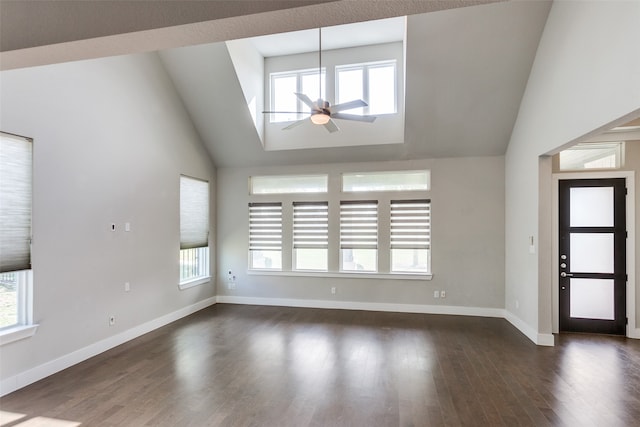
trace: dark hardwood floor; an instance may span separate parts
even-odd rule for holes
[[[537,347],[503,319],[335,310],[229,305],[218,304],[132,341],[0,399],[3,427],[42,426],[376,426],[640,426],[640,342],[617,337],[564,334],[558,337],[556,347]]]

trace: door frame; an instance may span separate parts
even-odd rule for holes
[[[636,330],[636,310],[635,253],[635,171],[601,171],[599,172],[579,172],[557,173],[552,174],[552,254],[552,260],[551,264],[552,272],[552,329],[553,333],[559,333],[559,212],[559,180],[566,180],[624,178],[627,190],[626,207],[626,228],[628,235],[626,242],[626,265],[628,278],[626,289],[626,316],[628,320],[625,335],[630,338],[640,338],[640,330]]]

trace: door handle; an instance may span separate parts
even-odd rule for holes
[[[561,272],[560,275],[562,277],[573,277],[573,274],[569,273]]]

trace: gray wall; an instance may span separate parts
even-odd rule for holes
[[[521,322],[521,329],[528,329],[528,335],[540,333],[550,336],[552,325],[551,283],[548,277],[539,277],[538,267],[539,263],[538,254],[529,253],[529,236],[539,237],[539,156],[549,153],[592,132],[605,129],[612,123],[635,111],[640,114],[640,44],[640,3],[619,1],[596,2],[563,1],[553,3],[537,52],[506,155],[506,235],[505,306],[508,312]],[[549,253],[540,252],[540,256],[550,257]]]
[[[34,138],[33,267],[34,321],[40,325],[35,336],[3,346],[0,378],[5,379],[213,296],[216,288],[210,284],[180,291],[178,286],[179,220],[179,174],[185,174],[209,180],[214,200],[215,170],[156,54],[144,54],[1,72],[1,130]],[[132,232],[124,233],[124,222],[131,222]],[[116,316],[116,325],[108,326],[109,315]],[[124,292],[124,282],[131,282],[131,292]],[[117,224],[117,232],[108,231],[112,221]]]
[[[219,168],[217,176],[218,209],[217,220],[219,274],[217,278],[218,295],[261,298],[288,298],[306,300],[330,300],[381,303],[440,305],[491,308],[504,308],[504,157],[485,157],[368,163],[357,163],[259,168]],[[354,171],[414,169],[426,168],[431,170],[432,190],[425,194],[432,199],[432,262],[433,280],[412,281],[408,280],[271,276],[247,275],[248,241],[248,178],[252,175],[311,173],[330,173],[330,184],[339,185],[340,172]],[[232,270],[237,277],[236,289],[226,287],[226,270]],[[447,290],[447,299],[433,299],[433,290]],[[330,204],[339,203],[339,195],[329,199]],[[339,288],[336,296],[330,293],[331,285]]]

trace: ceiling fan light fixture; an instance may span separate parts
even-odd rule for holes
[[[310,119],[313,123],[319,125],[323,125],[329,122],[330,118],[331,117],[327,114],[323,113],[316,113],[311,116]]]

